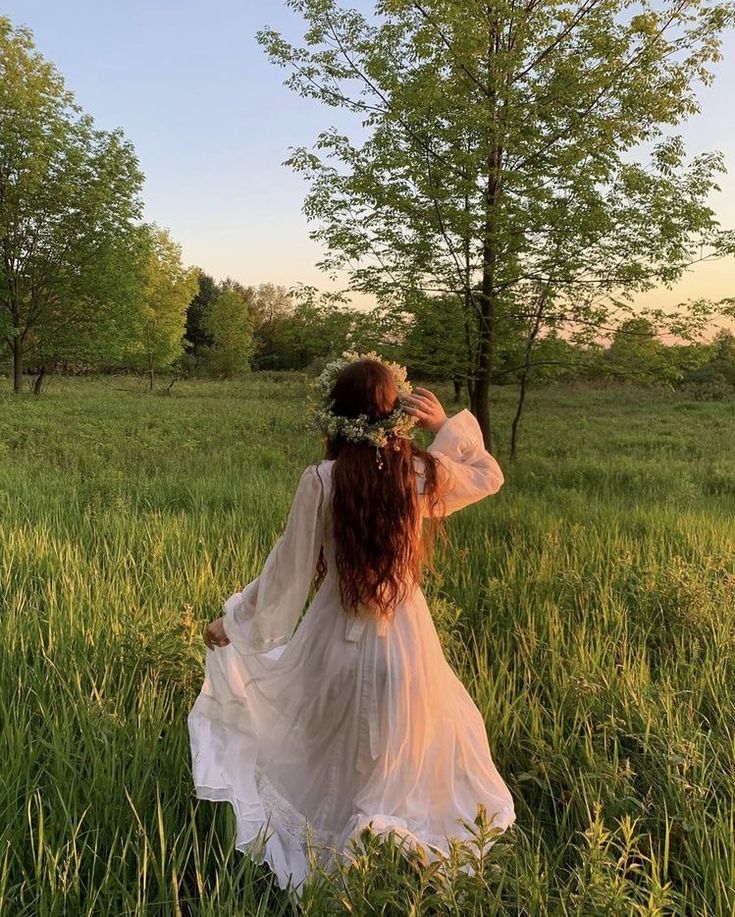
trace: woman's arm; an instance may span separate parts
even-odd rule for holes
[[[208,631],[212,645],[223,645],[217,638],[222,636],[244,655],[262,653],[287,642],[293,631],[307,599],[316,568],[323,535],[322,483],[317,466],[313,465],[306,468],[301,477],[290,510],[285,529],[271,551],[259,576],[241,591],[230,596],[224,604],[224,616],[210,625]]]
[[[449,419],[436,396],[429,390],[417,387],[414,393],[404,396],[404,409],[416,416],[418,425],[435,433],[434,441],[427,450],[436,456],[439,462],[440,494],[444,499],[437,509],[444,515],[448,515],[499,490],[504,481],[503,473],[494,457],[486,450],[477,418],[466,408]]]
[[[439,508],[443,515],[448,515],[499,491],[504,482],[503,472],[495,458],[486,450],[478,421],[469,410],[465,409],[443,422],[427,451],[436,456],[440,465],[440,491],[443,501]]]

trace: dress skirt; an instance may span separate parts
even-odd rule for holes
[[[230,802],[236,817],[236,848],[270,864],[281,887],[299,884],[309,873],[308,845],[323,866],[349,853],[350,843],[369,823],[378,834],[393,830],[409,844],[423,847],[429,859],[449,851],[449,838],[466,839],[471,835],[462,822],[473,823],[479,803],[485,806],[492,825],[505,830],[515,820],[513,800],[492,759],[483,717],[445,658],[424,595],[418,589],[389,622],[347,617],[340,604],[335,581],[325,579],[291,641],[262,655],[242,656],[233,645],[207,651],[204,686],[188,717],[195,789],[198,798]]]

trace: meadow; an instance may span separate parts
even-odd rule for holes
[[[463,915],[734,914],[735,897],[735,402],[697,402],[665,391],[550,387],[530,393],[519,461],[506,459],[514,392],[501,388],[492,392],[505,485],[499,494],[454,516],[425,590],[448,655],[484,715],[495,761],[516,799],[517,825],[497,842],[474,878],[458,873],[453,883],[367,838],[356,864],[331,880],[317,876],[299,906],[275,886],[268,872],[234,851],[230,810],[193,799],[186,716],[203,679],[203,624],[220,613],[223,599],[254,577],[283,525],[303,465],[320,458],[320,443],[302,432],[305,384],[302,376],[257,374],[241,382],[185,382],[149,395],[135,378],[53,379],[43,396],[0,394],[0,907],[2,915],[458,914]],[[455,412],[448,389],[437,387],[449,413]]]

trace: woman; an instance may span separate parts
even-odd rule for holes
[[[498,491],[505,479],[496,461],[484,448],[478,423],[467,409],[448,419],[435,395],[421,387],[412,392],[403,369],[372,354],[346,353],[320,375],[321,398],[311,425],[327,435],[327,458],[304,469],[285,526],[259,577],[225,602],[223,616],[208,625],[204,640],[208,648],[204,686],[188,717],[194,782],[198,798],[230,802],[237,818],[236,847],[271,866],[281,887],[300,884],[309,873],[308,845],[323,865],[349,853],[350,840],[369,824],[380,834],[392,831],[429,853],[449,852],[448,837],[463,839],[481,804],[494,825],[504,830],[516,820],[512,797],[493,763],[482,717],[446,660],[421,588],[422,567],[431,561],[432,542],[443,517]],[[411,441],[416,424],[436,434],[427,452]],[[316,573],[320,585],[294,633]],[[427,537],[422,537],[423,519],[429,522]]]

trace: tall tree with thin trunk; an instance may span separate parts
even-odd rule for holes
[[[143,269],[143,289],[141,305],[141,315],[138,338],[132,345],[130,356],[133,361],[148,373],[150,391],[154,388],[156,371],[173,363],[183,352],[188,307],[199,287],[199,270],[194,267],[188,268],[183,264],[181,246],[173,241],[167,229],[151,224],[141,228],[144,237],[145,253]]]
[[[133,331],[137,299],[132,293],[139,266],[136,226],[141,210],[140,192],[143,179],[133,150],[120,131],[107,132],[95,129],[91,118],[81,112],[56,69],[35,51],[31,34],[25,29],[14,29],[7,18],[0,17],[0,336],[12,353],[14,391],[21,391],[24,353],[29,346],[50,360],[64,359],[58,348],[63,340],[68,342],[71,360],[89,345],[98,352],[107,341],[111,352],[118,350],[121,338]]]
[[[307,25],[301,46],[268,28],[258,34],[272,61],[290,71],[286,82],[295,92],[355,115],[355,131],[324,130],[313,148],[297,148],[288,162],[311,182],[304,212],[317,224],[312,236],[325,245],[324,269],[349,272],[352,287],[400,305],[406,295],[436,293],[461,306],[474,331],[467,336],[471,405],[491,449],[490,387],[504,328],[525,322],[530,334],[564,325],[596,329],[633,293],[675,280],[693,261],[732,250],[732,237],[721,232],[707,200],[723,162],[716,154],[688,160],[681,141],[664,132],[698,109],[692,86],[711,77],[707,67],[719,54],[719,34],[734,19],[730,4],[700,0],[633,0],[573,0],[558,3],[509,0],[382,0],[370,16],[331,0],[288,0]],[[641,163],[632,157],[645,146],[647,155]]]

